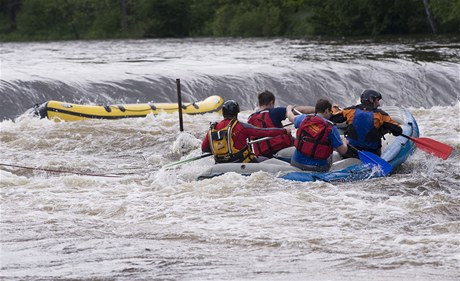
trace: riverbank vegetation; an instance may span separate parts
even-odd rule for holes
[[[322,36],[368,36],[426,34],[460,34],[460,0],[0,0],[0,36],[2,41],[60,40],[83,39],[148,38],[187,37],[287,37]]]

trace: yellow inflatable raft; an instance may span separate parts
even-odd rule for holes
[[[173,113],[178,111],[178,103],[160,103],[112,105],[99,106],[95,105],[82,105],[56,101],[49,101],[35,107],[35,114],[43,118],[52,119],[58,121],[74,121],[86,119],[116,119],[127,118],[144,117],[149,114],[157,114],[161,112]],[[202,101],[191,103],[182,104],[182,112],[185,114],[201,114],[220,111],[224,100],[219,96],[211,96]]]

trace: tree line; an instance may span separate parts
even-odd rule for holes
[[[193,37],[298,37],[323,35],[328,36],[368,36],[416,34],[460,34],[460,0],[0,0],[0,31],[1,41],[56,40],[87,39]]]

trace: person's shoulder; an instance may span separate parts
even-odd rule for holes
[[[384,116],[388,116],[390,115],[381,109],[378,108],[373,111],[377,113],[378,113]]]
[[[244,128],[259,128],[249,123],[244,122],[240,121],[237,121],[237,124],[234,126],[242,126]]]
[[[346,107],[341,110],[343,113],[344,111],[347,112],[345,111],[355,110],[360,106],[358,105],[354,105]]]
[[[278,119],[280,121],[286,119],[286,108],[284,107],[277,107],[269,109],[269,113],[271,118],[274,119]]]
[[[284,113],[284,115],[286,111],[286,107],[276,107],[269,109],[269,112],[274,113]]]
[[[294,121],[295,123],[299,123],[303,122],[308,115],[304,114],[300,114],[302,115],[297,115],[294,117]]]
[[[346,109],[350,110],[360,108],[364,106],[362,104],[359,104],[355,105],[349,106],[344,109]]]

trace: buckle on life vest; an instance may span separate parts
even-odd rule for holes
[[[227,131],[225,130],[221,130],[223,131],[212,132],[211,135],[213,136],[211,136],[213,140],[222,140],[226,135],[227,137]]]

